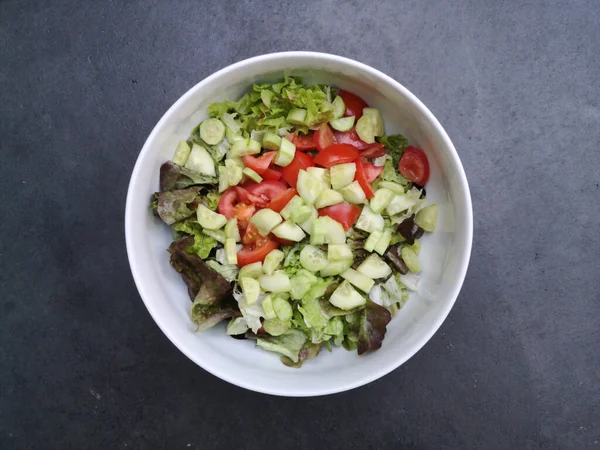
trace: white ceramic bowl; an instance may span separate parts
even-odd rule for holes
[[[287,52],[259,56],[231,65],[206,78],[183,95],[163,116],[147,139],[134,168],[128,191],[125,220],[127,250],[133,276],[140,294],[154,320],[171,341],[186,355],[204,369],[226,381],[254,391],[285,396],[312,396],[329,394],[355,388],[377,379],[403,364],[427,342],[441,325],[456,300],[466,273],[472,245],[472,208],[468,185],[462,165],[453,144],[435,117],[412,93],[390,77],[362,63],[329,54],[306,52]],[[290,74],[303,76],[305,81],[334,85],[356,93],[382,112],[387,133],[402,132],[410,143],[423,149],[430,160],[431,176],[427,186],[427,200],[440,206],[436,232],[423,236],[421,258],[423,269],[419,293],[411,295],[408,302],[390,323],[382,348],[363,357],[338,347],[331,353],[324,351],[316,359],[308,361],[300,370],[283,366],[276,354],[256,348],[253,341],[233,339],[226,335],[223,324],[198,334],[188,315],[190,302],[184,282],[169,264],[169,256],[166,250],[172,239],[170,229],[150,214],[148,204],[151,194],[158,190],[159,166],[172,156],[178,140],[187,138],[193,127],[206,117],[206,108],[211,102],[238,98],[255,83],[270,82]]]

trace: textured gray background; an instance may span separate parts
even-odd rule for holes
[[[600,4],[596,1],[466,1],[353,2],[336,6],[332,0],[293,3],[238,1],[48,1],[30,2],[1,0],[0,5],[0,296],[0,448],[133,448],[258,449],[262,448],[429,449],[600,449],[600,240],[599,236],[600,106]],[[330,52],[363,61],[398,79],[424,101],[445,127],[457,147],[470,181],[474,207],[474,246],[469,272],[457,304],[437,335],[403,367],[364,388],[326,398],[290,399],[263,396],[231,386],[202,371],[172,346],[151,319],[138,296],[130,274],[124,246],[123,215],[128,180],[140,148],[158,119],[179,96],[207,75],[231,63],[261,53],[302,49]]]

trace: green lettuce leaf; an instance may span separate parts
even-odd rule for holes
[[[156,210],[157,214],[167,225],[171,225],[188,217],[195,213],[197,207],[200,202],[198,197],[199,187],[191,187],[184,189],[161,192],[156,193]]]
[[[298,306],[298,310],[302,313],[304,319],[308,327],[316,329],[321,330],[327,326],[328,319],[323,312],[318,302],[315,298],[307,301],[303,301],[301,305]]]
[[[360,315],[358,339],[358,354],[361,355],[368,351],[375,350],[381,347],[384,338],[387,330],[387,325],[391,319],[391,314],[388,309],[367,299],[367,303]]]
[[[312,286],[318,282],[319,278],[312,273],[304,269],[298,269],[295,273],[290,279],[291,285],[291,289],[290,294],[293,299],[297,300],[301,300],[305,296]],[[284,267],[284,272],[286,271]]]
[[[294,363],[300,362],[300,353],[307,339],[306,335],[300,330],[292,328],[283,334],[277,337],[271,336],[258,336],[256,345],[266,350],[278,353],[289,358]]]
[[[297,244],[293,246],[286,246],[281,249],[284,253],[284,260],[282,264],[282,269],[288,276],[293,277],[302,267],[299,260],[300,251],[301,251],[305,244]]]
[[[195,214],[187,219],[179,222],[174,223],[171,227],[174,232],[176,238],[184,235],[188,235],[194,238],[193,244],[186,248],[186,253],[193,253],[199,256],[200,258],[205,259],[209,256],[211,252],[219,243],[213,238],[208,236],[202,232],[202,228],[197,221]]]
[[[303,362],[309,359],[315,358],[319,353],[321,349],[322,345],[320,344],[306,343],[302,348],[299,353],[297,362],[295,362],[291,359],[286,356],[281,356],[281,360],[283,364],[289,367],[298,368],[302,366]]]
[[[382,144],[383,144],[388,153],[392,156],[392,167],[397,168],[401,158],[403,154],[406,149],[408,142],[404,136],[400,134],[390,135],[384,136],[377,138],[377,141]]]
[[[176,164],[171,161],[167,161],[160,167],[160,189],[162,192],[167,191],[181,189],[196,185],[216,185],[218,182],[218,177],[214,177],[196,173]]]

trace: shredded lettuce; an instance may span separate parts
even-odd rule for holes
[[[305,244],[297,244],[293,246],[285,246],[282,250],[285,256],[282,266],[282,270],[290,277],[294,276],[302,267],[299,260],[300,252]]]
[[[239,270],[236,265],[226,264],[224,265],[214,260],[207,260],[206,264],[226,279],[227,281],[232,282],[236,280],[239,272]]]
[[[394,135],[388,135],[377,138],[379,143],[383,144],[388,153],[392,156],[392,168],[397,168],[403,154],[406,149],[408,141],[403,135],[399,134]]]
[[[195,216],[194,216],[182,221],[174,223],[171,227],[174,232],[176,238],[184,234],[190,235],[194,237],[194,241],[193,245],[186,249],[187,253],[196,253],[200,258],[205,259],[209,256],[211,252],[218,244],[216,240],[208,236],[202,232],[202,228],[198,223]]]
[[[279,336],[275,337],[271,336],[259,337],[256,345],[266,350],[278,353],[287,357],[295,363],[297,363],[300,359],[299,354],[307,339],[306,335],[301,331],[293,328]]]

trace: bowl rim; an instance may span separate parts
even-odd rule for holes
[[[175,347],[200,367],[215,376],[234,385],[253,391],[273,395],[291,397],[305,397],[327,395],[354,389],[374,381],[386,375],[406,362],[425,346],[442,325],[456,301],[464,282],[471,255],[473,234],[473,216],[471,196],[468,181],[456,149],[443,127],[427,107],[410,91],[395,79],[368,65],[349,58],[327,53],[307,51],[287,51],[259,55],[245,59],[222,68],[200,81],[183,94],[164,114],[154,127],[139,153],[131,175],[126,198],[125,217],[125,234],[127,254],[133,278],[139,294],[154,321]],[[133,254],[132,246],[133,234],[133,189],[142,167],[141,162],[158,132],[179,107],[183,103],[197,91],[217,78],[246,65],[289,57],[304,58],[313,58],[317,61],[325,61],[336,62],[366,72],[391,84],[405,96],[432,124],[449,150],[450,155],[458,170],[466,216],[466,248],[451,292],[446,292],[450,300],[419,340],[410,347],[403,358],[390,359],[389,363],[364,374],[351,381],[331,389],[321,389],[317,386],[310,389],[296,390],[290,387],[286,392],[280,389],[273,389],[244,380],[243,377],[234,377],[227,372],[211,367],[209,360],[202,360],[178,342],[168,326],[146,298],[149,294],[144,287],[143,275],[139,264]]]

